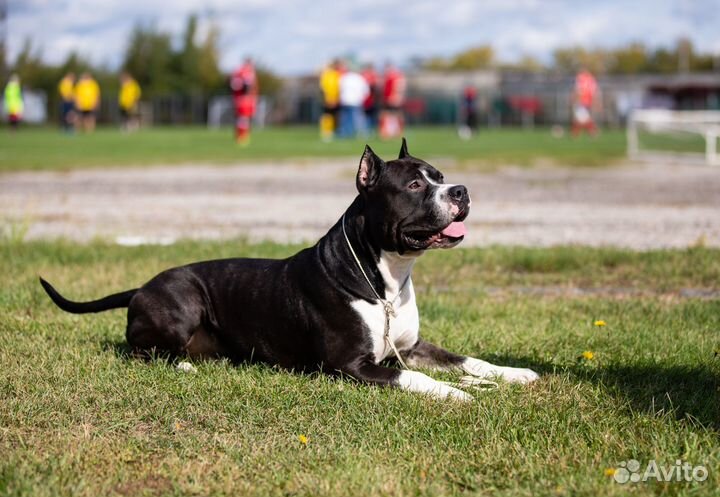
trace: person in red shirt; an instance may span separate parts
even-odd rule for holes
[[[576,76],[573,97],[573,120],[572,131],[573,135],[578,135],[583,129],[589,133],[594,136],[597,132],[597,128],[594,122],[592,114],[598,93],[598,85],[593,75],[587,69],[582,69]]]
[[[369,89],[369,93],[363,104],[368,129],[374,131],[377,127],[377,122],[379,106],[379,77],[372,64],[367,64],[361,73],[361,74],[368,84]]]
[[[236,142],[242,146],[248,146],[250,139],[250,135],[251,121],[256,111],[258,90],[258,84],[254,65],[251,59],[247,58],[241,66],[232,73],[230,80],[230,87],[232,91],[236,120],[235,127],[235,132]]]
[[[401,136],[403,132],[404,124],[403,112],[402,111],[405,100],[406,90],[406,80],[404,74],[392,64],[388,63],[385,68],[383,92],[383,111],[380,117],[380,137],[386,139]]]

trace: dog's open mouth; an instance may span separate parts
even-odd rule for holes
[[[415,250],[422,250],[438,248],[449,248],[453,247],[462,241],[467,231],[466,227],[462,221],[454,221],[440,231],[411,231],[403,235],[409,248]]]

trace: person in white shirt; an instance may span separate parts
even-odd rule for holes
[[[367,136],[367,125],[365,115],[363,109],[363,105],[370,92],[369,85],[363,76],[354,70],[341,71],[340,84],[340,93],[339,100],[340,108],[338,136],[349,138],[358,135],[363,136]]]

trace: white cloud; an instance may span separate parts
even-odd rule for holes
[[[117,65],[121,60],[128,34],[136,22],[156,22],[158,27],[179,36],[189,14],[195,12],[202,17],[201,33],[210,21],[217,23],[221,30],[222,65],[227,70],[249,53],[281,73],[296,73],[315,69],[334,55],[351,52],[380,61],[390,58],[400,61],[415,55],[447,55],[473,45],[491,43],[502,58],[516,59],[526,54],[547,58],[555,48],[568,45],[614,46],[638,39],[649,45],[672,44],[680,36],[691,36],[697,46],[704,50],[720,50],[720,12],[713,0],[669,0],[607,1],[475,0],[367,0],[354,2],[274,0],[176,0],[170,4],[161,0],[10,0],[9,51],[12,59],[26,37],[31,37],[49,62],[59,63],[73,50],[90,57],[94,62]]]

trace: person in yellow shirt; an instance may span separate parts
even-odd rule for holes
[[[138,114],[138,103],[141,96],[141,90],[139,85],[135,79],[124,71],[120,76],[120,83],[121,83],[118,100],[122,121],[122,129],[126,131],[134,131],[139,127]]]
[[[321,72],[319,83],[323,98],[323,109],[320,121],[320,133],[322,141],[330,141],[334,136],[335,131],[337,127],[337,118],[339,106],[340,81],[341,73],[341,61],[335,60]]]
[[[3,105],[12,131],[16,131],[22,119],[24,108],[24,103],[20,79],[17,74],[10,75],[10,77],[4,91]]]
[[[74,108],[74,99],[75,73],[69,72],[63,77],[58,85],[58,91],[60,95],[61,101],[60,113],[62,129],[67,132],[71,132],[73,129],[75,115]]]
[[[75,87],[75,108],[79,115],[76,121],[77,126],[82,130],[89,133],[94,131],[96,122],[96,111],[98,110],[100,102],[100,89],[98,84],[92,76],[87,72],[82,74]]]

